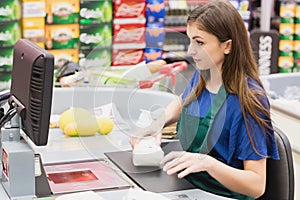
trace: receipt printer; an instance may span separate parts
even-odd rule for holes
[[[135,147],[132,152],[132,154],[133,164],[136,166],[160,166],[160,162],[163,158],[164,157],[164,153],[161,148],[156,142],[154,137],[150,136],[150,137],[143,138]]]

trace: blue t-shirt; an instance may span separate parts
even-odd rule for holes
[[[251,142],[247,133],[246,127],[242,113],[238,96],[234,94],[228,94],[223,106],[221,108],[214,120],[208,139],[208,145],[213,148],[209,154],[219,160],[228,165],[239,169],[243,169],[243,160],[257,160],[268,157],[278,160],[279,156],[273,130],[268,132],[270,133],[266,135],[253,118],[249,114],[248,117],[249,121],[248,124],[256,150],[252,147]],[[210,92],[206,89],[204,89],[201,95],[187,106],[187,114],[201,117],[205,117],[216,94]],[[196,70],[190,82],[182,94],[182,100],[183,102],[197,84],[199,80],[199,72]],[[250,89],[263,90],[254,79],[249,79],[248,84]],[[261,97],[260,100],[267,109],[271,109],[267,97]],[[266,119],[268,117],[262,116]]]

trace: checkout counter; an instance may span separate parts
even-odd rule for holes
[[[48,166],[52,166],[69,163],[91,161],[101,161],[118,175],[125,183],[124,187],[103,189],[104,190],[95,190],[97,194],[107,200],[111,200],[122,199],[131,189],[141,189],[139,183],[132,179],[121,169],[108,159],[105,153],[110,152],[122,152],[131,150],[129,142],[130,128],[129,130],[116,123],[112,132],[107,135],[100,135],[84,137],[66,137],[60,128],[51,128],[49,133],[48,144],[45,146],[36,146],[32,145],[35,152],[40,154],[43,162],[44,168]],[[54,88],[52,106],[52,116],[58,115],[71,107],[79,107],[89,109],[93,109],[111,103],[115,105],[123,119],[132,127],[138,118],[141,109],[149,110],[160,107],[164,107],[172,100],[178,97],[170,93],[144,89],[145,90],[130,88],[112,88],[108,87],[100,88],[82,88]],[[164,191],[161,194],[170,199],[192,200],[197,199],[229,199],[219,196],[217,196],[201,190],[193,188],[180,190]],[[0,187],[0,200],[6,200],[10,199],[1,184]],[[39,198],[43,200],[54,199],[58,194],[52,196]],[[163,180],[153,184],[164,184]],[[174,142],[174,140],[170,140],[162,142]],[[23,166],[19,166],[21,171]],[[21,197],[17,199],[27,199]],[[128,163],[133,161],[127,160]]]

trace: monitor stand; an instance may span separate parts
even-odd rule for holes
[[[11,199],[32,199],[41,196],[47,196],[51,195],[51,191],[43,167],[40,156],[34,154],[34,150],[32,148],[20,135],[19,116],[15,115],[10,121],[10,126],[1,129],[0,136],[0,146],[1,152],[0,156],[2,165],[0,169],[1,175],[1,183],[6,192]]]

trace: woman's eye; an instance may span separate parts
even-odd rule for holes
[[[202,41],[195,41],[199,46],[200,44],[200,46],[204,44]]]

